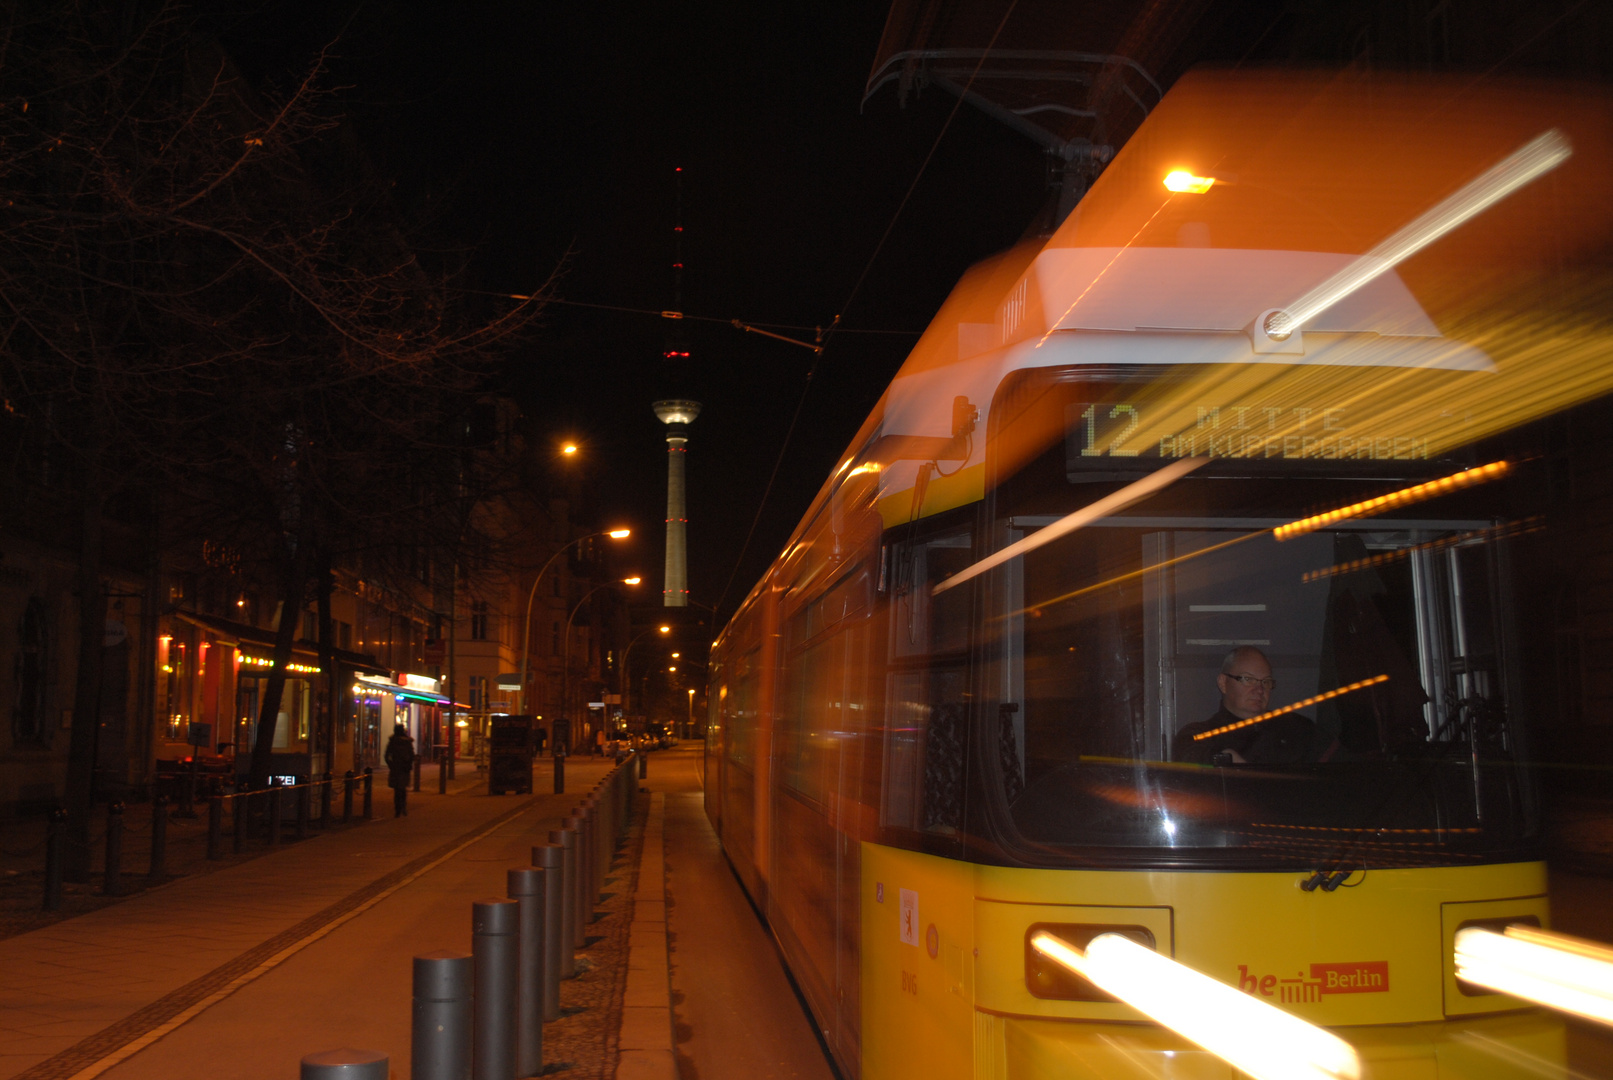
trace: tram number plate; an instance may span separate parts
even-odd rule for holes
[[[903,970],[901,973],[903,992],[917,996],[917,974]]]

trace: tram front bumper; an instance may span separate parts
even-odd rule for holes
[[[981,1013],[977,1033],[976,1080],[1048,1080],[1156,1078],[1160,1080],[1228,1080],[1242,1076],[1230,1064],[1170,1031],[1154,1025],[989,1017]],[[1566,1030],[1560,1018],[1536,1010],[1446,1022],[1337,1028],[1333,1032],[1355,1047],[1361,1059],[1363,1080],[1539,1080],[1541,1076],[1563,1075],[1566,1059]]]

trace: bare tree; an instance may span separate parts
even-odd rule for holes
[[[232,543],[280,583],[281,616],[250,769],[257,784],[267,777],[275,717],[311,575],[351,540],[350,529],[373,535],[415,523],[441,493],[442,452],[453,448],[452,427],[504,349],[528,326],[541,305],[526,301],[488,318],[470,319],[458,309],[448,273],[418,261],[392,220],[383,191],[343,133],[317,57],[300,79],[280,89],[249,86],[197,20],[178,5],[0,2],[0,391],[13,415],[71,464],[79,564],[80,654],[70,755],[69,808],[78,839],[87,837],[104,600],[101,529],[108,501],[133,496],[172,523],[164,532],[210,535]]]

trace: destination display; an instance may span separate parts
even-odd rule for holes
[[[1123,402],[1074,402],[1066,405],[1067,455],[1071,470],[1090,466],[1093,458],[1169,458],[1194,457],[1301,460],[1427,460],[1431,453],[1429,437],[1411,432],[1385,431],[1381,419],[1363,417],[1356,424],[1348,407],[1321,408],[1278,404],[1243,404],[1153,405]],[[1162,419],[1151,425],[1151,411]]]

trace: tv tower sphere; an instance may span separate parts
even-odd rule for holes
[[[684,607],[688,605],[687,564],[687,525],[686,490],[684,457],[688,440],[687,428],[700,413],[701,404],[692,400],[672,399],[654,402],[652,407],[657,417],[667,426],[668,470],[666,538],[663,602],[664,607]]]

